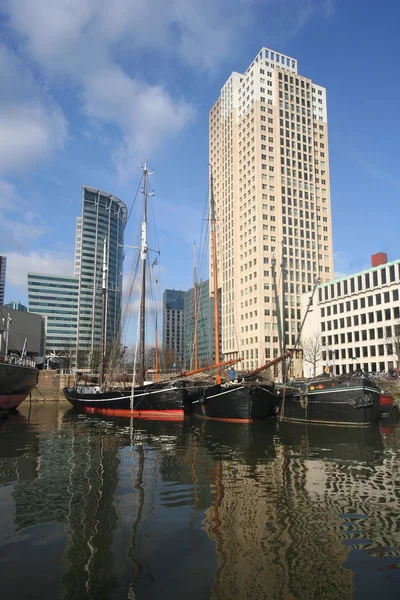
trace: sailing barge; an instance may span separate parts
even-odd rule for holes
[[[306,422],[333,425],[356,426],[367,426],[378,421],[380,414],[380,390],[373,381],[365,378],[338,378],[323,377],[293,382],[280,390],[280,408],[281,420],[287,421]]]
[[[102,338],[100,355],[101,359],[99,383],[98,387],[80,386],[64,389],[64,397],[76,408],[81,408],[84,412],[133,417],[143,419],[154,419],[183,420],[184,412],[185,389],[183,383],[175,380],[151,383],[145,382],[145,371],[146,311],[146,291],[147,257],[149,249],[147,243],[147,209],[148,195],[147,186],[149,173],[146,162],[143,167],[143,201],[144,214],[141,226],[141,242],[140,251],[141,273],[140,312],[139,370],[136,379],[137,385],[122,390],[110,387],[106,390],[105,379],[105,337],[107,293],[107,273],[106,238],[104,242],[102,288]]]

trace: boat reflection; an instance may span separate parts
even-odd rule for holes
[[[6,420],[0,420],[0,486],[11,483],[25,481],[31,481],[37,477],[38,457],[38,450],[39,442],[34,428],[29,422],[29,420],[18,412],[10,415]]]
[[[42,431],[32,423],[21,421],[21,435],[4,444],[4,430],[0,430],[0,458],[8,452],[16,458],[35,457],[34,477],[18,481],[14,487],[15,523],[20,531],[38,524],[62,524],[65,533],[62,557],[64,572],[60,578],[62,598],[155,598],[173,593],[175,599],[272,599],[319,598],[348,600],[357,594],[361,555],[373,563],[372,571],[387,592],[386,566],[399,563],[400,527],[398,520],[398,495],[400,476],[400,428],[382,437],[378,429],[344,430],[283,423],[230,424],[186,418],[182,423],[142,421],[136,422],[112,417],[80,415],[71,410]]]

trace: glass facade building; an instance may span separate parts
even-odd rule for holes
[[[82,203],[82,216],[77,219],[74,272],[79,282],[77,337],[78,367],[97,366],[101,342],[102,316],[102,281],[104,240],[106,240],[107,272],[106,343],[110,344],[119,338],[121,323],[121,302],[122,284],[124,231],[127,219],[127,210],[125,204],[115,196],[94,188],[83,186]]]
[[[198,359],[200,368],[213,363],[215,355],[214,342],[214,319],[213,314],[214,300],[209,294],[209,280],[197,284],[197,307],[198,317],[197,321],[198,341]],[[190,369],[194,368],[194,349],[193,345],[194,341],[195,322],[194,307],[194,288],[190,288],[185,294],[184,299],[184,360],[186,369]]]
[[[26,312],[28,310],[26,306],[25,306],[20,302],[11,301],[4,306],[6,307],[17,311]]]
[[[185,291],[177,290],[165,289],[163,296],[163,349],[167,362],[171,362],[168,358],[172,358],[173,362],[179,367],[183,366],[184,348],[184,301]]]
[[[79,288],[79,282],[78,278],[70,276],[49,275],[33,273],[28,273],[28,290],[29,312],[36,313],[46,317],[46,353],[61,353],[65,351],[76,351],[78,306]]]

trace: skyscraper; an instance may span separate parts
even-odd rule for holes
[[[185,292],[178,290],[165,289],[163,296],[163,342],[164,358],[167,368],[173,365],[167,364],[172,362],[176,364],[179,369],[183,366],[184,352],[184,300]]]
[[[98,366],[102,325],[102,284],[104,239],[106,241],[107,290],[106,343],[114,342],[120,334],[121,320],[121,307],[124,231],[127,219],[127,210],[125,204],[115,196],[94,188],[82,186],[82,216],[77,218],[76,227],[76,239],[74,273],[79,279],[77,346],[78,354],[78,367]]]
[[[219,283],[222,297],[222,350],[226,361],[243,354],[244,360],[238,368],[254,368],[279,355],[278,333],[271,268],[271,259],[276,258],[278,286],[282,289],[280,265],[284,264],[285,314],[285,337],[288,348],[293,347],[301,318],[301,294],[311,289],[317,276],[323,282],[331,279],[333,270],[326,95],[326,89],[297,73],[297,60],[264,47],[243,75],[234,71],[223,87],[220,96],[210,112],[209,127],[209,150],[217,223]]]
[[[208,280],[197,283],[197,328],[198,350],[198,358],[199,366],[201,367],[213,364],[215,361],[214,332],[214,301],[209,292],[209,281]],[[185,370],[194,369],[194,344],[195,322],[194,295],[194,288],[190,288],[184,295],[184,360]]]
[[[6,270],[7,258],[4,256],[0,256],[0,305],[1,307],[4,303],[5,288]]]

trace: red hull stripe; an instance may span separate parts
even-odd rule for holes
[[[157,420],[180,421],[184,421],[184,413],[183,409],[159,410],[132,410],[116,409],[85,407],[85,412],[93,414],[101,414],[111,416],[117,416],[140,419],[147,420]]]
[[[196,414],[195,416],[205,419],[216,421],[226,422],[233,423],[252,423],[256,421],[256,419],[244,418],[241,419],[237,418],[224,418],[208,417],[210,416]]]
[[[380,399],[380,405],[393,405],[393,398],[389,396],[381,396]]]
[[[27,396],[27,394],[23,393],[25,394],[5,395],[1,395],[0,393],[0,408],[10,409],[12,408],[16,408],[24,401]]]

